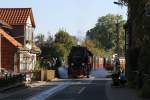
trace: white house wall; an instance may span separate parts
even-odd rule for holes
[[[29,15],[26,23],[25,34],[26,40],[32,41],[33,39],[33,34],[34,28],[33,28],[30,16]]]
[[[36,54],[30,54],[31,58],[30,59],[31,63],[29,65],[28,69],[29,71],[34,70],[36,62]]]
[[[36,62],[36,54],[32,54],[32,53],[27,52],[25,53],[20,53],[20,71],[21,73],[30,72],[33,70],[34,70]]]

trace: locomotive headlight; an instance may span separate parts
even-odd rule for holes
[[[82,63],[82,66],[86,65],[84,64],[86,63]]]
[[[71,63],[71,66],[74,66],[74,63]]]

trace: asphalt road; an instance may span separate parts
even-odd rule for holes
[[[105,92],[105,84],[107,81],[107,79],[106,78],[102,78],[107,75],[106,71],[101,69],[102,70],[93,70],[91,74],[92,77],[88,79],[64,79],[45,83],[47,84],[45,85],[38,86],[40,85],[30,88],[25,87],[21,87],[15,88],[11,90],[2,92],[0,94],[0,100],[107,100]]]
[[[105,82],[106,84],[107,80],[100,79],[96,78],[98,79],[94,79],[90,80],[92,79],[80,80],[74,80],[73,83],[72,81],[68,87],[54,95],[51,96],[46,99],[47,100],[107,100],[107,98],[105,92]]]
[[[2,93],[0,93],[1,95],[0,100],[29,100],[27,99],[41,92],[49,89],[50,88],[52,87],[48,85],[49,86],[36,87],[32,88],[22,87],[11,89],[13,90],[6,91]]]

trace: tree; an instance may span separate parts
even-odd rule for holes
[[[58,57],[64,58],[65,62],[67,60],[68,52],[69,54],[70,50],[72,47],[73,46],[77,45],[77,41],[76,37],[69,35],[69,33],[63,30],[60,30],[56,33],[54,43],[57,48],[55,49],[59,48],[58,51],[56,49],[57,53],[56,52],[54,53],[60,56]]]
[[[45,38],[44,34],[41,34],[35,37],[36,41],[35,41],[37,46],[40,47],[41,51],[41,52],[40,56],[46,58],[51,58],[52,56],[51,55],[51,51],[52,45],[54,41],[50,33],[49,34],[47,40]]]
[[[138,87],[140,91],[140,95],[146,97],[150,98],[150,86],[150,82],[149,78],[150,74],[150,63],[149,65],[150,59],[149,61],[150,55],[150,33],[149,35],[150,30],[149,25],[150,27],[150,0],[117,0],[120,2],[127,5],[128,9],[128,20],[125,26],[127,37],[128,35],[128,48],[125,50],[127,51],[126,54],[126,74],[129,85],[131,85],[135,87]]]
[[[49,34],[47,39],[43,38],[46,37],[42,34],[41,34],[37,36],[36,36],[35,40],[36,38],[36,44],[39,48],[40,46],[41,51],[42,51],[40,55],[42,57],[50,59],[51,58],[61,58],[65,60],[67,60],[68,53],[69,53],[72,46],[77,45],[77,41],[76,37],[69,35],[69,33],[62,30],[59,30],[56,34],[54,39],[50,33]]]
[[[124,21],[122,16],[112,15],[113,14],[108,14],[105,16],[103,16],[99,18],[94,28],[91,29],[87,31],[86,35],[87,39],[91,39],[91,40],[95,41],[97,49],[98,48],[102,48],[106,51],[113,50],[116,48],[116,36],[117,38],[116,34],[117,36],[116,29],[116,23],[118,20],[119,24],[119,47],[120,49],[124,49],[124,31],[123,26],[125,23],[125,21]]]
[[[46,43],[50,48],[53,42],[54,42],[54,38],[52,37],[51,33],[48,33],[48,37],[46,41]]]
[[[127,6],[129,0],[119,0],[117,1],[123,5],[126,5]]]
[[[55,41],[56,43],[60,43],[64,44],[65,48],[68,50],[70,50],[72,46],[77,45],[77,41],[76,37],[72,36],[70,36],[68,32],[65,32],[64,30],[60,30],[56,33],[55,37]]]
[[[38,47],[42,48],[44,46],[45,42],[44,40],[45,38],[44,34],[39,34],[39,35],[35,37],[35,42]]]
[[[52,57],[62,59],[66,59],[66,58],[68,54],[68,53],[65,47],[64,48],[64,44],[60,43],[53,43],[51,50],[52,49],[51,51]]]
[[[92,40],[90,40],[86,39],[86,40],[82,42],[82,46],[86,47],[95,55],[103,57],[104,55],[104,50],[99,48],[96,48],[95,42]]]

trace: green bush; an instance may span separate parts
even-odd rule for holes
[[[33,81],[37,81],[41,80],[41,71],[39,70],[40,71],[35,71],[34,70],[32,79]]]

